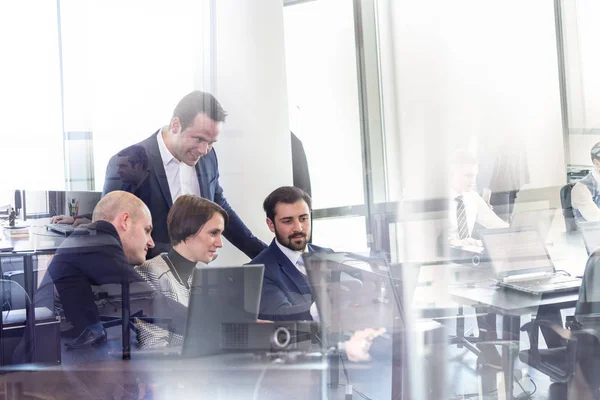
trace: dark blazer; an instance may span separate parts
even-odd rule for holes
[[[153,300],[151,306],[143,308],[145,315],[170,319],[173,331],[178,334],[183,334],[187,317],[187,307],[153,290],[127,261],[119,236],[114,226],[106,221],[99,220],[83,228],[79,228],[64,241],[56,252],[40,285],[33,298],[35,307],[45,307],[53,311],[62,308],[65,318],[72,323],[75,333],[80,333],[89,325],[100,322],[100,317],[91,285],[120,284],[126,281],[131,284],[131,293],[143,293],[148,297],[152,296]],[[25,352],[26,334],[15,350],[13,359],[21,362],[27,360]],[[43,341],[51,338],[43,338],[37,342],[37,346],[43,347],[53,345]],[[55,298],[55,288],[58,295],[58,303]]]
[[[274,238],[269,247],[252,260],[249,264],[264,264],[265,267],[259,312],[259,318],[272,321],[312,320],[310,309],[313,299],[311,291],[306,278],[279,248]],[[333,250],[308,244],[309,252],[324,252],[329,253]]]
[[[163,252],[167,252],[171,249],[167,226],[167,215],[173,203],[171,196],[167,178],[158,146],[157,137],[160,130],[138,144],[147,151],[148,159],[148,177],[135,193],[149,208],[152,215],[153,230],[152,235],[156,247],[148,252],[149,259]],[[217,156],[214,149],[199,160],[195,168],[199,182],[201,196],[220,205],[229,214],[229,223],[223,235],[235,246],[252,259],[268,246],[255,237],[228,203],[219,182],[219,176]],[[121,190],[124,186],[117,173],[117,157],[115,154],[108,163],[103,191],[103,195],[114,190]]]

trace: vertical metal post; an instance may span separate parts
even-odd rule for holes
[[[26,346],[27,362],[35,362],[36,343],[35,342],[35,309],[33,299],[35,286],[34,288],[33,253],[23,254],[24,268],[24,285],[27,296],[26,303]]]
[[[355,41],[355,45],[357,69],[358,93],[360,124],[360,131],[362,152],[364,197],[367,240],[369,247],[373,247],[374,241],[374,228],[372,215],[373,203],[373,192],[371,152],[371,147],[369,137],[368,120],[369,122],[366,70],[365,64],[364,35],[363,30],[361,0],[353,0]]]
[[[556,35],[557,56],[558,66],[558,73],[561,108],[561,113],[563,136],[563,145],[565,157],[565,163],[567,166],[570,162],[569,122],[567,93],[566,72],[564,46],[564,38],[562,14],[561,0],[554,0],[555,27]]]
[[[131,357],[130,334],[129,330],[130,324],[130,283],[125,276],[121,286],[122,292],[122,360],[129,360]]]

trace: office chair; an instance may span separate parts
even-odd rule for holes
[[[145,290],[140,290],[136,289],[138,286],[134,284],[128,284],[129,301],[123,301],[121,286],[120,284],[105,284],[107,285],[94,286],[94,294],[97,304],[105,302],[116,309],[131,308],[131,301],[133,301],[137,310],[131,315],[128,310],[129,318],[129,328],[137,334],[134,321],[138,319],[145,322],[167,326],[168,327],[173,321],[168,318],[158,318],[144,315],[144,309],[151,309],[152,293]],[[100,321],[105,329],[123,325],[123,314],[115,315],[103,315],[101,312]],[[99,310],[103,308],[99,306]]]
[[[569,232],[577,231],[577,225],[575,221],[575,216],[571,201],[571,191],[575,183],[568,183],[561,188],[560,192],[560,196],[561,206],[563,210],[563,215],[565,222],[566,231]]]
[[[534,319],[522,327],[520,331],[527,331],[530,342],[530,349],[519,352],[520,360],[548,376],[554,381],[565,384],[569,382],[576,372],[576,367],[579,365],[585,379],[590,387],[595,398],[600,398],[600,383],[596,377],[600,364],[600,249],[589,257],[586,267],[576,306],[575,315],[567,320],[566,329],[548,321]],[[543,326],[551,329],[559,335],[565,342],[565,346],[549,349],[539,349],[539,328]]]

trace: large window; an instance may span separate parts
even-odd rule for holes
[[[358,82],[355,43],[353,2],[344,0],[321,0],[284,7],[284,21],[290,128],[303,143],[307,157],[312,187],[313,209],[326,209],[364,204],[364,176],[362,156]],[[366,250],[365,218],[349,218],[344,221],[326,221],[315,223],[314,232],[315,243],[331,246],[341,250]],[[339,241],[331,239],[343,232],[346,239]]]
[[[61,3],[65,84],[65,131],[92,131],[96,188],[101,191],[108,159],[120,149],[142,140],[170,121],[172,110],[182,95],[196,89],[211,91],[209,54],[210,44],[210,0],[195,1],[179,0],[166,2],[160,1],[82,1],[68,0]]]
[[[290,128],[302,141],[306,150],[314,196],[314,208],[328,208],[364,203],[358,93],[352,2],[343,0],[324,0],[289,6],[284,9],[284,20]]]
[[[57,10],[55,2],[43,0],[27,1],[11,1],[0,1],[0,52],[2,56],[2,62],[0,66],[0,110],[2,131],[0,135],[2,152],[0,156],[1,188],[62,188],[64,179],[62,135],[59,54],[58,47]]]

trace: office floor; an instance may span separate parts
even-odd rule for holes
[[[476,356],[466,349],[455,346],[449,346],[449,362],[448,367],[449,399],[479,398],[480,386],[486,387],[483,399],[499,399],[498,391],[494,389],[496,380],[494,375],[499,371],[476,371]],[[531,368],[517,359],[515,363],[515,376],[526,391],[534,394],[529,398],[556,400],[566,399],[563,386],[551,382],[547,376]],[[477,333],[476,318],[466,318],[465,327],[467,332],[471,331]],[[529,341],[526,334],[522,333],[520,339],[521,350],[529,347]],[[515,382],[514,396],[518,396],[524,392]],[[447,326],[450,331],[452,326]],[[522,321],[523,324],[528,321]]]

